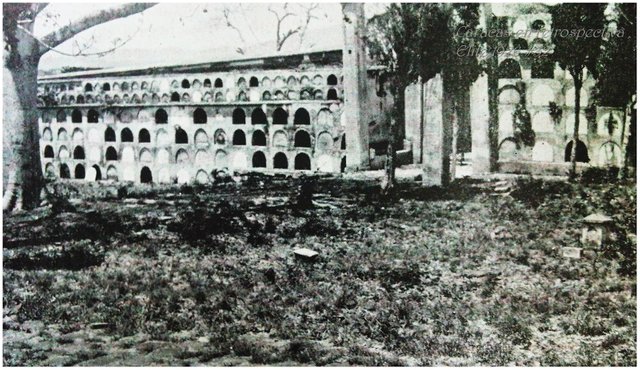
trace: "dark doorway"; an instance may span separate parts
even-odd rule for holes
[[[253,154],[252,162],[252,166],[255,168],[266,168],[266,158],[263,152],[257,152]]]
[[[84,179],[85,177],[85,169],[83,165],[81,164],[79,164],[75,167],[74,176],[77,179]]]
[[[146,166],[142,168],[140,175],[140,182],[143,183],[151,183],[152,181],[152,174],[151,170],[147,167]]]
[[[280,152],[276,154],[275,155],[273,161],[274,161],[274,165],[273,163],[275,169],[288,169],[288,160],[285,154],[281,152]]]

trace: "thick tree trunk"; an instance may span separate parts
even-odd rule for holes
[[[405,86],[404,88],[400,88],[394,96],[393,116],[391,118],[388,130],[388,137],[387,156],[385,164],[385,175],[381,184],[382,193],[389,196],[392,192],[396,181],[395,173],[396,165],[396,146],[401,144],[404,136],[405,93],[406,85],[402,84],[401,86]]]
[[[40,203],[40,194],[44,184],[40,159],[37,99],[37,68],[40,55],[38,42],[20,30],[16,35],[18,39],[16,46],[10,51],[5,51],[5,56],[3,70],[3,168],[3,210],[8,211],[15,209],[31,209],[37,207]]]
[[[582,86],[581,71],[578,71],[574,76],[574,86],[575,90],[574,99],[574,118],[573,143],[571,153],[571,168],[569,176],[570,180],[574,180],[577,175],[577,163],[576,159],[577,149],[579,139],[580,97],[580,91]]]

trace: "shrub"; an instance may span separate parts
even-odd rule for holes
[[[530,344],[533,335],[531,330],[527,324],[524,320],[511,314],[499,322],[498,326],[503,336],[509,338],[514,345],[522,345],[526,348],[528,348]]]

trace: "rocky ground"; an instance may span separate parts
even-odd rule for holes
[[[3,365],[121,365],[425,365],[636,365],[636,268],[635,264],[636,184],[585,182],[574,184],[536,180],[458,180],[449,190],[425,189],[409,181],[400,185],[394,199],[381,198],[374,180],[329,178],[283,179],[252,175],[213,185],[172,187],[59,185],[49,198],[49,205],[31,212],[4,216]],[[596,211],[615,218],[614,240],[596,258],[570,259],[562,256],[562,247],[580,247],[581,219]],[[297,258],[292,251],[302,246],[320,253],[314,261]]]

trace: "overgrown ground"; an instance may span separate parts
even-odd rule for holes
[[[52,206],[4,218],[3,322],[4,365],[301,365],[636,365],[636,296],[635,235],[636,213],[635,184],[575,184],[522,180],[510,184],[510,192],[492,182],[462,180],[446,192],[403,183],[394,201],[379,199],[374,183],[336,179],[276,180],[251,175],[244,182],[181,188],[99,188],[84,186],[77,193],[66,189],[51,199]],[[616,218],[615,239],[597,260],[562,258],[561,247],[579,247],[580,219],[597,210]],[[294,258],[294,247],[308,247],[321,253],[315,263]],[[84,199],[66,203],[64,193]]]

